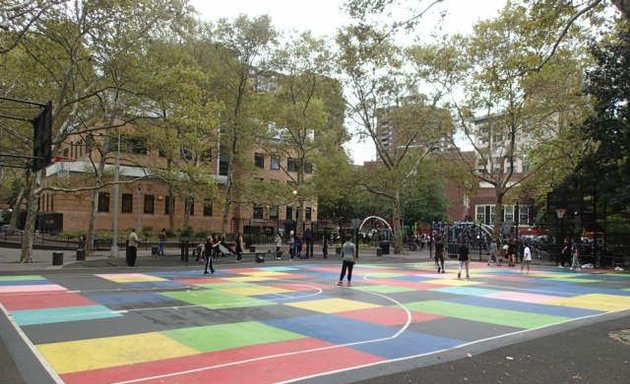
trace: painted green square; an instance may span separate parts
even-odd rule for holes
[[[569,276],[565,277],[557,277],[544,279],[547,280],[556,281],[560,282],[579,283],[594,283],[601,282],[598,280],[591,279],[585,278],[581,278]]]
[[[275,303],[246,296],[234,295],[222,290],[215,290],[205,289],[203,290],[199,290],[183,292],[170,292],[162,293],[162,295],[181,301],[212,309],[236,308],[240,308],[261,306],[274,305]]]
[[[47,279],[42,276],[38,275],[18,275],[14,276],[0,276],[0,281],[40,281],[45,280]]]
[[[362,274],[367,275],[371,278],[396,278],[401,276],[401,273],[381,272],[369,272],[369,271]]]
[[[537,314],[526,312],[510,310],[506,310],[484,307],[454,303],[439,301],[420,301],[422,302],[408,303],[404,305],[411,310],[421,312],[474,321],[528,329],[564,322],[571,319],[559,316]]]
[[[366,285],[364,286],[355,286],[355,290],[380,293],[391,293],[404,292],[415,291],[415,289],[413,288],[397,286],[381,285]]]
[[[208,352],[217,351],[253,345],[278,342],[304,338],[305,336],[292,332],[269,326],[258,322],[251,321],[245,322],[186,328],[172,330],[161,332],[165,335],[175,340],[201,352]]]

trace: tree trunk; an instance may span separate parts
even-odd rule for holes
[[[495,206],[495,214],[493,222],[493,229],[495,241],[497,241],[497,244],[500,244],[500,242],[502,231],[503,217],[502,212],[503,204],[503,200],[505,193],[504,189],[498,186],[495,186],[495,195],[496,199]]]
[[[393,207],[392,205],[393,239],[393,254],[401,254],[403,249],[402,238],[401,212],[400,205],[400,192],[396,190],[394,197],[392,201]]]
[[[28,179],[28,186],[27,211],[25,225],[23,233],[20,263],[29,263],[33,262],[32,257],[32,253],[34,238],[35,227],[38,211],[38,196],[39,192],[38,188],[41,181],[42,170],[29,174]]]
[[[16,230],[17,228],[18,221],[23,200],[24,200],[25,188],[26,187],[21,187],[20,191],[13,207],[13,211],[11,215],[9,225],[11,230]]]
[[[85,254],[87,258],[93,255],[93,245],[95,237],[97,217],[99,192],[102,181],[102,176],[106,160],[106,156],[102,156],[98,164],[96,171],[94,184],[96,188],[92,192],[92,197],[89,221],[88,222],[88,227],[85,240]]]

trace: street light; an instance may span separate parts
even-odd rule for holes
[[[118,128],[117,146],[116,159],[115,163],[114,176],[114,210],[112,231],[113,231],[112,237],[112,241],[110,257],[118,257],[118,221],[119,199],[119,185],[120,163],[120,151],[121,139],[119,130]]]

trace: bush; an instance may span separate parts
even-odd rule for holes
[[[185,226],[180,232],[180,237],[191,237],[193,234],[193,228],[190,226]]]

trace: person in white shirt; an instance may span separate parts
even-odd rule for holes
[[[529,245],[525,245],[523,252],[523,262],[521,266],[521,271],[522,273],[525,267],[528,275],[529,274],[530,268],[530,264],[532,259],[531,252]]]

